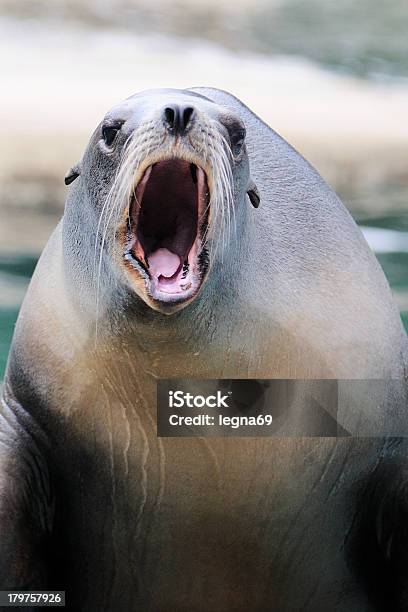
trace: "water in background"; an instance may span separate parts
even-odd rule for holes
[[[0,381],[3,375],[11,340],[21,301],[38,259],[34,256],[14,255],[0,255]]]

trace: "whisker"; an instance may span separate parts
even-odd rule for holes
[[[170,154],[171,141],[166,145],[165,138],[156,130],[154,121],[150,121],[140,126],[126,141],[115,175],[104,202],[99,216],[95,239],[93,271],[95,287],[96,314],[95,331],[95,344],[98,338],[98,324],[100,316],[102,284],[101,280],[104,261],[104,253],[109,253],[115,244],[117,227],[120,217],[129,206],[131,199],[135,197],[135,176],[142,163],[155,148],[162,149],[164,153]],[[209,197],[203,215],[207,216],[209,212],[211,216],[201,238],[201,247],[207,249],[210,270],[214,264],[217,253],[223,263],[225,250],[231,237],[232,229],[236,233],[235,209],[233,195],[232,154],[228,143],[222,135],[215,121],[208,120],[199,132],[201,139],[196,146],[205,167],[208,167],[212,178]],[[136,201],[136,205],[140,207],[140,203]]]
[[[149,148],[143,143],[148,142],[145,131],[147,126],[144,126],[129,137],[124,146],[121,161],[105,200],[99,218],[95,240],[94,261],[94,270],[96,297],[95,344],[97,344],[98,334],[98,325],[100,314],[100,296],[101,286],[100,282],[103,262],[103,254],[106,247],[110,247],[114,243],[116,223],[112,223],[113,217],[117,222],[122,210],[129,202],[134,190],[134,176],[143,158],[149,154]],[[113,232],[109,238],[108,231],[111,226]],[[99,243],[99,257],[96,256]]]

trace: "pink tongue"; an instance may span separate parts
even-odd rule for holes
[[[180,266],[180,257],[165,248],[160,248],[148,256],[149,271],[151,275],[157,278],[161,276],[168,278],[172,277],[176,272]]]

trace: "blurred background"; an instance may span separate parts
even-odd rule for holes
[[[206,85],[227,89],[239,97],[313,163],[338,193],[363,229],[391,284],[404,323],[408,327],[408,1],[402,0],[207,0],[0,0],[1,132],[0,161],[0,373],[1,378],[18,309],[41,249],[62,213],[66,194],[63,178],[68,168],[79,159],[92,131],[110,106],[139,90],[154,87],[183,87]]]

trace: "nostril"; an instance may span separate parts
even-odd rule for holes
[[[193,118],[194,114],[194,108],[190,107],[186,107],[183,112],[182,116],[183,120],[182,124],[184,129],[186,129],[189,123]]]
[[[176,114],[174,108],[169,107],[165,107],[164,114],[165,120],[170,127],[173,128],[175,123]]]
[[[163,113],[163,119],[169,132],[175,135],[183,135],[192,121],[196,110],[192,107],[173,105],[164,108]]]

